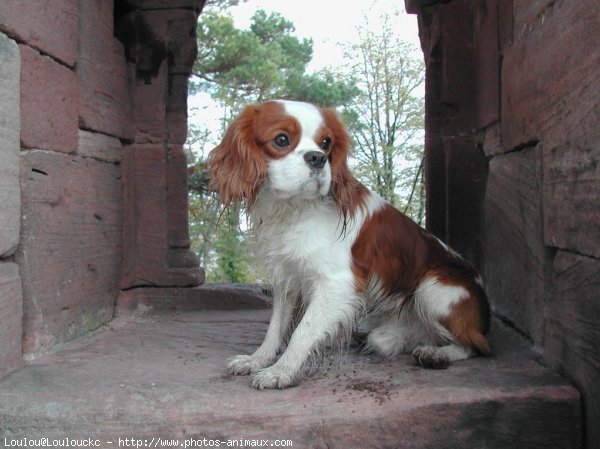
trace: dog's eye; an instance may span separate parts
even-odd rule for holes
[[[320,145],[321,149],[326,151],[329,150],[329,149],[331,145],[331,139],[329,138],[325,138],[321,141]]]
[[[288,136],[287,135],[282,133],[282,134],[277,135],[273,141],[273,142],[278,148],[282,148],[282,149],[287,147],[290,145],[290,141]]]

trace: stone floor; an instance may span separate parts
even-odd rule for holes
[[[145,314],[118,320],[46,356],[39,357],[0,381],[0,447],[11,447],[23,441],[32,448],[40,438],[90,439],[101,447],[161,447],[174,443],[189,447],[241,445],[240,439],[247,439],[246,444],[287,445],[296,448],[554,448],[580,448],[580,404],[578,392],[551,371],[537,364],[520,339],[497,322],[491,331],[496,357],[472,359],[435,372],[416,367],[408,356],[391,361],[350,353],[343,364],[327,362],[295,388],[276,391],[258,391],[251,388],[248,377],[229,376],[224,369],[225,358],[256,349],[265,333],[270,310],[147,310]]]

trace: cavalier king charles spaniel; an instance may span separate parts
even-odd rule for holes
[[[209,155],[211,183],[223,203],[244,202],[249,213],[256,254],[265,265],[273,281],[273,305],[272,316],[264,341],[252,355],[239,355],[228,360],[228,371],[235,375],[252,375],[252,386],[258,389],[291,387],[299,382],[306,361],[330,341],[347,341],[358,324],[369,333],[364,344],[365,350],[389,357],[411,352],[418,365],[428,368],[445,368],[449,363],[480,354],[491,354],[486,335],[489,325],[489,307],[481,279],[472,266],[438,239],[420,227],[356,179],[346,166],[351,139],[335,111],[300,102],[272,101],[263,104],[247,106],[229,127],[222,141]]]

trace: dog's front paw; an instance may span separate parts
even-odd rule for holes
[[[248,375],[253,373],[257,371],[262,367],[252,356],[248,355],[239,355],[229,359],[227,362],[227,367],[229,374],[236,375]]]
[[[253,373],[252,378],[252,386],[257,389],[281,389],[290,387],[296,385],[297,381],[296,377],[278,368],[271,366],[273,367],[266,368]]]
[[[412,355],[418,364],[424,368],[435,369],[444,369],[448,367],[450,363],[448,355],[439,348],[434,346],[418,346],[413,350]]]

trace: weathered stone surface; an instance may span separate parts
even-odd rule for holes
[[[21,147],[40,149],[69,153],[74,152],[77,144],[77,115],[79,96],[77,79],[73,71],[33,49],[25,45],[19,45],[21,61]]]
[[[188,74],[171,74],[169,78],[169,97],[167,105],[166,121],[167,129],[167,142],[172,145],[184,145],[187,139],[187,119],[188,115],[187,110],[188,78]]]
[[[483,270],[489,297],[495,311],[508,319],[538,344],[543,343],[543,320],[542,313],[547,265],[547,251],[543,243],[543,233],[541,190],[541,150],[540,146],[496,157],[489,162],[489,171],[484,204],[484,255]]]
[[[597,125],[600,119],[600,48],[597,44],[600,38],[596,0],[566,0],[561,2],[553,2],[533,28],[505,51],[502,69],[502,136],[505,150],[509,151],[531,141],[543,141],[547,148],[551,148],[572,141],[578,141],[597,135]]]
[[[20,215],[19,158],[20,145],[19,141],[20,135],[20,56],[17,44],[0,32],[0,171],[0,258],[5,257],[13,253],[19,243]]]
[[[165,9],[191,9],[199,12],[202,8],[204,6],[205,0],[125,0],[125,2],[134,8],[142,10]]]
[[[500,154],[504,153],[501,140],[501,130],[500,125],[501,124],[497,123],[482,131],[480,139],[480,144],[486,157],[494,156]]]
[[[426,128],[425,153],[425,179],[427,198],[426,204],[427,214],[427,228],[441,239],[447,239],[447,203],[448,199],[445,144],[443,138],[463,135],[473,129],[476,106],[472,100],[475,96],[476,78],[473,69],[475,55],[461,45],[466,41],[471,42],[473,33],[473,9],[471,4],[463,0],[457,0],[440,6],[426,7],[420,12],[421,40],[426,66],[425,124]]]
[[[546,313],[546,342],[544,356],[551,366],[566,374],[588,400],[584,402],[586,421],[588,447],[595,448],[600,440],[600,429],[597,424],[600,420],[600,383],[597,376],[600,371],[600,329],[598,325],[600,321],[600,264],[599,260],[562,251],[558,251],[553,264],[554,275],[549,284],[549,298]]]
[[[77,154],[108,162],[117,162],[121,160],[122,145],[119,139],[99,133],[82,130],[78,130],[78,137]]]
[[[113,2],[109,1],[81,1],[80,31],[81,35],[76,71],[81,95],[81,106],[79,110],[80,127],[87,130],[98,131],[112,136],[132,140],[134,135],[133,124],[133,114],[128,69],[123,46],[114,36]]]
[[[422,8],[433,5],[438,4],[446,3],[451,0],[405,0],[405,7],[407,12],[413,14],[418,12]]]
[[[272,293],[270,287],[259,285],[235,284],[205,284],[198,287],[188,288],[159,288],[145,287],[122,290],[119,294],[116,305],[115,316],[120,318],[148,313],[149,310],[205,311],[220,310],[241,310],[270,308],[272,301]]]
[[[120,274],[122,225],[122,190],[119,166],[84,158],[41,151],[32,151],[21,154],[21,183],[23,194],[21,244],[16,254],[23,280],[24,310],[24,333],[23,350],[27,353],[36,353],[86,333],[111,319],[117,294]]]
[[[537,26],[543,25],[544,20],[548,14],[552,14],[552,8],[556,5],[556,0],[515,0],[506,3],[513,3],[513,12],[515,32],[518,38],[532,31]]]
[[[121,16],[118,21],[119,36],[126,45],[128,58],[135,66],[135,79],[132,83],[136,126],[135,143],[155,143],[164,142],[181,145],[185,142],[187,131],[187,80],[197,53],[196,41],[194,37],[197,16],[195,11],[183,9],[147,10],[137,11]]]
[[[452,247],[473,263],[477,263],[480,255],[480,242],[473,237],[480,234],[481,220],[483,197],[487,171],[487,163],[473,136],[459,136],[461,137],[445,138],[444,143],[447,177],[447,190],[449,194],[447,206],[447,233],[445,241]]]
[[[0,369],[0,378],[10,372],[22,366],[23,362],[21,345],[22,341],[22,303],[21,280],[19,274],[19,269],[17,265],[13,263],[4,263],[0,262]]]
[[[515,337],[499,326],[492,329],[495,358],[477,358],[455,364],[443,371],[425,370],[415,367],[409,355],[391,361],[359,355],[352,349],[343,364],[334,358],[294,389],[258,392],[250,387],[248,376],[229,376],[224,368],[227,357],[254,351],[263,339],[270,311],[161,312],[153,310],[148,315],[83,338],[57,353],[37,359],[34,364],[0,381],[0,420],[11,433],[0,430],[0,437],[32,437],[36,433],[52,438],[81,436],[101,439],[103,447],[120,437],[151,438],[192,439],[201,443],[203,438],[223,441],[245,439],[291,439],[294,448],[340,448],[533,449],[579,449],[581,434],[579,393],[557,375],[533,361]],[[39,379],[45,379],[44,388],[39,390]],[[36,401],[31,401],[31,391],[36,391]]]
[[[472,69],[475,60],[475,56],[470,47],[465,48],[464,43],[469,42],[472,46],[473,32],[473,8],[470,1],[465,0],[455,0],[443,5],[443,10],[432,8],[432,14],[438,16],[435,22],[437,29],[431,30],[431,40],[428,44],[429,52],[429,69],[434,79],[430,80],[439,88],[428,93],[432,96],[427,99],[428,113],[436,117],[442,130],[442,135],[447,136],[459,135],[472,130],[475,122],[476,106],[473,100],[476,94],[476,76]]]
[[[498,34],[500,49],[501,52],[510,45],[512,45],[514,37],[514,26],[513,1],[498,1]],[[487,87],[491,88],[493,87],[489,86]]]
[[[543,160],[543,168],[544,240],[548,246],[574,250],[580,253],[600,258],[600,135],[594,142],[579,144],[573,142],[567,145],[545,150]]]
[[[476,87],[477,91],[475,96],[476,108],[474,128],[481,129],[499,120],[500,106],[499,89],[490,89],[490,86],[498,86],[500,81],[500,53],[498,29],[498,0],[490,0],[483,2],[474,2],[474,25],[473,41],[475,52]]]
[[[166,103],[168,95],[168,66],[166,61],[160,64],[157,75],[149,80],[141,79],[132,80],[131,87],[135,120],[135,136],[134,141],[139,144],[159,144],[166,141],[167,132],[166,115]]]
[[[79,0],[43,0],[39,1],[23,0],[3,0],[0,4],[0,29],[19,41],[35,48],[45,54],[49,55],[70,67],[74,67],[77,56]]]
[[[167,180],[168,188],[166,193],[168,221],[168,234],[167,236],[170,248],[183,249],[188,249],[190,246],[188,223],[188,213],[189,207],[188,203],[187,168],[186,156],[183,147],[179,146],[169,146],[167,154]],[[180,265],[171,265],[174,266],[182,266]],[[199,261],[195,264],[198,265]]]
[[[167,150],[164,144],[145,144],[124,146],[123,163],[123,173],[125,208],[124,222],[122,288],[128,288],[136,286],[196,286],[204,280],[204,273],[197,265],[197,257],[195,265],[177,256],[177,261],[182,263],[174,263],[169,257],[170,250],[186,248],[179,239],[180,232],[171,235],[177,240],[169,242],[169,230],[181,231],[182,226],[187,228],[187,220],[183,223],[175,222],[169,225],[168,185],[169,167],[167,157]],[[173,185],[174,190],[178,189],[177,185]]]

